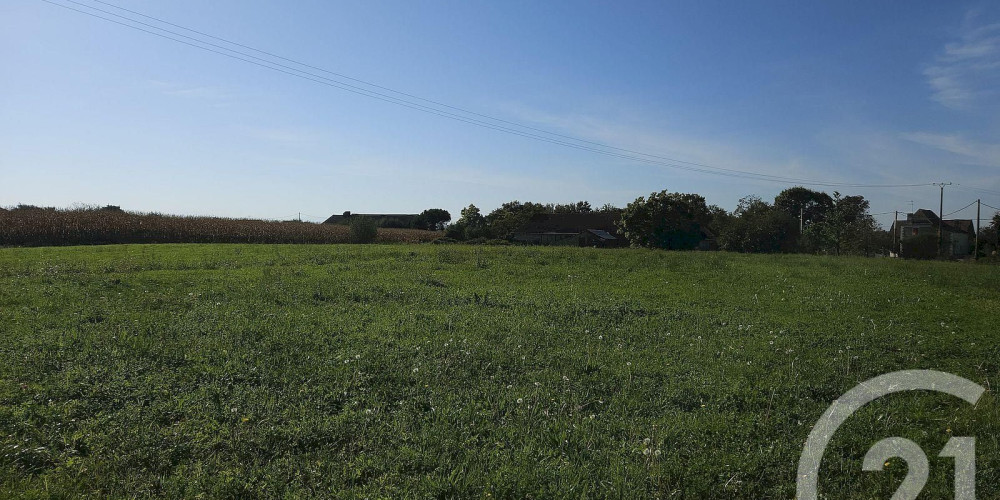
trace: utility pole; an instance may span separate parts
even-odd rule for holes
[[[892,226],[893,235],[892,239],[892,243],[893,253],[895,253],[898,258],[899,255],[899,249],[896,244],[897,240],[897,233],[899,233],[898,220],[898,210],[894,210],[894,222]]]
[[[298,214],[298,221],[301,222],[302,222],[301,213],[300,211]]]
[[[950,182],[943,182],[939,183],[934,183],[940,187],[939,215],[938,240],[938,251],[939,257],[943,255],[943,195],[944,186],[953,184]]]
[[[804,217],[804,211],[803,207],[800,206],[800,235],[801,235],[804,229],[804,221],[803,223]]]
[[[974,259],[978,261],[979,238],[981,222],[981,199],[977,199],[977,213],[976,230],[976,234],[974,252]]]

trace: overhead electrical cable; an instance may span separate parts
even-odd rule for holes
[[[696,168],[606,151],[536,135],[524,132],[439,110],[384,94],[334,80],[298,69],[204,41],[99,9],[93,7],[89,8],[200,43],[238,54],[234,55],[169,36],[57,3],[49,0],[42,1],[84,14],[204,50],[301,78],[369,97],[440,116],[524,137],[605,155],[690,171],[750,179],[787,183],[811,184],[829,186],[860,187],[905,187],[921,185],[876,185],[841,183],[832,183],[728,169],[717,167]],[[64,0],[80,5],[82,3],[71,0]]]
[[[976,203],[978,202],[974,201],[964,207],[944,215],[943,214],[941,218],[949,216],[962,211],[970,207]]]
[[[957,189],[973,192],[986,193],[984,194],[1000,195],[1000,191],[981,188],[966,187],[961,185],[955,185],[954,187]]]
[[[933,183],[893,184],[870,184],[821,181],[732,169],[685,161],[608,145],[520,124],[409,94],[337,73],[189,28],[98,0],[93,1],[193,33],[322,72],[406,97],[497,122],[578,142],[593,145],[588,146],[520,130],[440,109],[333,79],[274,61],[176,32],[73,0],[64,1],[128,21],[123,22],[50,0],[41,0],[47,3],[173,41],[279,72],[364,96],[450,119],[510,134],[603,155],[688,171],[731,177],[782,183],[833,187],[884,188],[929,186]],[[152,31],[139,26],[145,26],[159,31]]]

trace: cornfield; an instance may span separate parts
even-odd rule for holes
[[[0,208],[0,246],[40,246],[140,243],[349,243],[350,234],[348,226],[292,221],[275,221],[210,217],[175,216],[152,213],[136,213],[107,208],[61,209],[20,206],[12,209]],[[440,232],[406,229],[379,228],[377,243],[412,243],[427,242],[441,236]]]

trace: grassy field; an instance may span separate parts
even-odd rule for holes
[[[0,250],[0,497],[222,497],[651,498],[793,498],[799,454],[811,427],[833,400],[863,380],[894,370],[928,368],[955,373],[990,388],[1000,374],[1000,266],[781,255],[434,245],[359,246],[341,245],[138,245]],[[976,436],[979,498],[1000,498],[1000,408],[991,389],[975,408],[945,395],[906,392],[869,404],[838,431],[824,457],[819,490],[832,498],[889,498],[907,471],[904,462],[892,460],[886,472],[861,472],[861,461],[871,444],[887,436],[905,436],[922,445],[932,463],[925,498],[951,498],[953,459],[937,457],[949,436]]]

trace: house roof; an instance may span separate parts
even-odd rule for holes
[[[944,225],[945,229],[951,229],[956,232],[966,233],[971,235],[975,235],[975,229],[972,220],[967,220],[954,219],[950,220],[945,220]]]
[[[934,226],[938,225],[941,220],[932,210],[924,209],[919,209],[911,214],[907,214],[907,219],[894,222],[889,231],[895,231],[897,223],[901,226],[908,224],[919,223],[928,223]],[[946,219],[942,222],[944,231],[963,233],[975,235],[975,228],[971,219]]]
[[[907,220],[918,219],[916,218],[925,219],[936,224],[940,220],[938,216],[932,211],[927,209],[919,209],[912,214],[908,214]]]
[[[377,219],[396,218],[404,220],[410,220],[419,216],[416,214],[372,214],[352,213],[346,214],[336,214],[332,215],[323,222],[329,224],[344,221],[352,217],[364,217]]]
[[[588,231],[603,240],[613,240],[618,239],[606,231],[598,229],[588,229]]]

